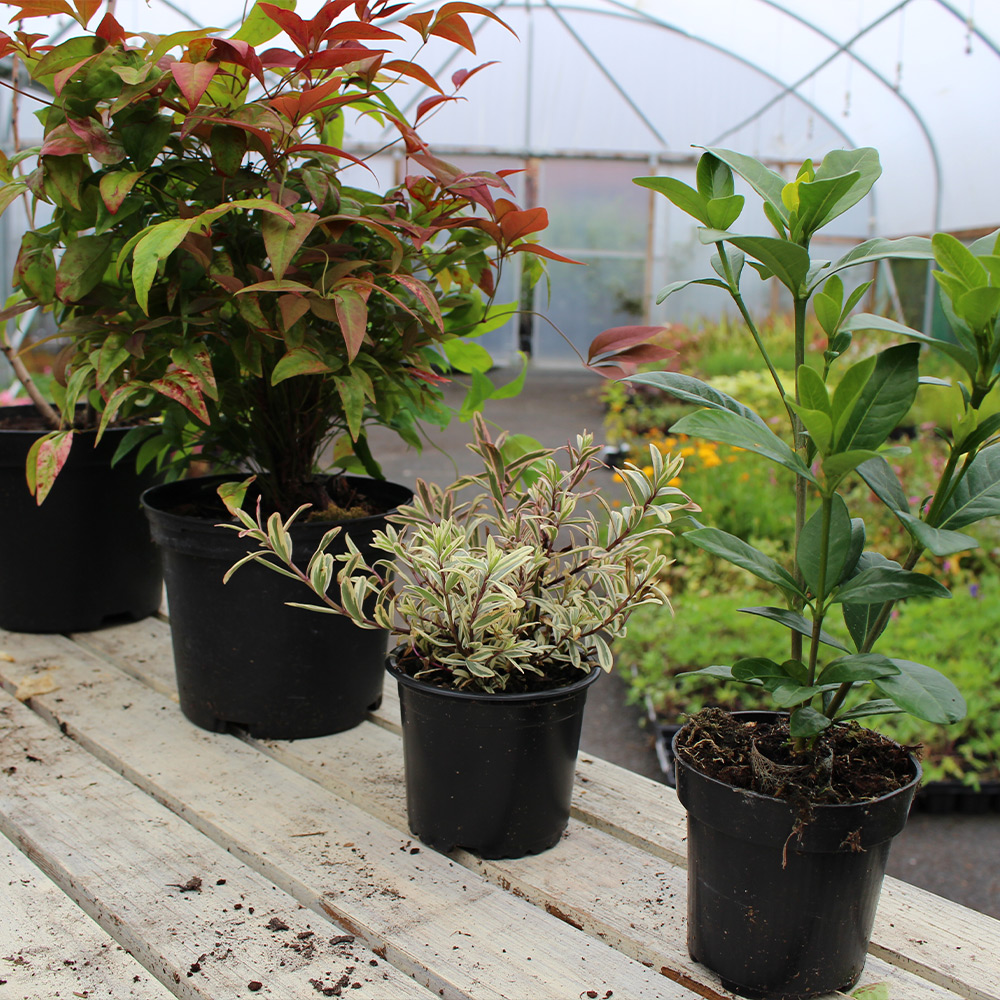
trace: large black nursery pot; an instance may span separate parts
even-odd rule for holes
[[[411,832],[425,844],[442,852],[464,847],[484,858],[514,858],[546,850],[558,842],[568,822],[583,716],[589,686],[602,674],[597,666],[572,684],[542,692],[519,694],[461,692],[442,688],[406,675],[391,655],[387,667],[398,683],[401,713],[408,819]]]
[[[224,585],[223,575],[256,544],[219,525],[231,519],[216,495],[218,485],[235,477],[213,476],[161,485],[146,492],[142,499],[156,540],[162,549],[180,706],[186,718],[202,728],[220,732],[237,725],[258,738],[291,739],[322,736],[355,727],[381,702],[388,632],[361,629],[342,616],[286,607],[286,602],[310,603],[313,596],[306,586],[256,564],[245,565]],[[351,485],[388,513],[412,499],[412,491],[394,483],[349,478]],[[325,521],[292,524],[293,559],[304,567],[318,542],[332,525]],[[368,558],[379,557],[369,546],[374,531],[385,526],[385,514],[347,521],[342,526]],[[341,534],[327,551],[335,554],[346,550]]]
[[[904,787],[877,799],[854,804],[814,806],[812,819],[800,825],[798,809],[787,801],[729,785],[696,771],[677,751],[684,729],[674,737],[677,795],[687,810],[688,850],[688,947],[692,958],[719,974],[724,987],[742,996],[770,1000],[795,1000],[851,990],[863,970],[891,841],[903,828],[922,771],[912,754],[913,777]],[[747,721],[771,721],[775,713],[741,712],[733,715]]]
[[[162,587],[159,553],[153,543],[139,502],[140,494],[155,481],[151,474],[138,475],[129,456],[113,467],[111,461],[127,429],[110,428],[95,449],[96,432],[77,434],[66,463],[44,503],[39,507],[26,486],[25,467],[29,449],[45,431],[0,428],[0,511],[4,520],[0,532],[0,627],[12,631],[51,633],[92,630],[114,620],[142,619],[159,609]],[[24,412],[24,407],[2,407],[0,424]]]

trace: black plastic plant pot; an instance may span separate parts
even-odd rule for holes
[[[812,820],[800,825],[798,810],[787,801],[732,786],[696,771],[677,751],[684,729],[674,737],[678,797],[687,810],[688,848],[688,947],[692,958],[719,974],[724,987],[744,997],[789,1000],[850,991],[863,970],[891,841],[903,828],[922,771],[912,755],[913,778],[903,787],[878,799],[855,804],[814,806]],[[771,721],[773,713],[750,712],[733,714],[748,721]]]
[[[11,631],[53,633],[92,630],[114,621],[137,620],[156,612],[161,602],[162,580],[159,555],[140,507],[140,494],[155,481],[151,475],[137,475],[130,456],[112,467],[111,460],[127,430],[109,429],[95,449],[93,433],[77,435],[66,463],[42,506],[37,505],[26,484],[25,467],[30,446],[45,432],[0,428],[0,509],[4,518],[0,539],[0,627]],[[23,407],[2,407],[4,417],[23,412]]]
[[[408,816],[410,831],[428,846],[443,852],[462,847],[484,858],[513,858],[541,852],[557,844],[567,825],[587,692],[602,671],[596,667],[574,684],[531,694],[486,694],[449,690],[412,678],[401,671],[391,655],[387,667],[399,684]]]
[[[233,478],[213,476],[160,485],[142,495],[155,540],[162,549],[180,706],[185,716],[199,727],[216,732],[238,727],[259,738],[292,739],[322,736],[352,728],[381,703],[388,632],[360,629],[344,617],[285,606],[287,602],[312,603],[313,595],[305,585],[256,564],[245,565],[224,585],[225,571],[256,545],[218,524],[230,518],[215,496],[218,485]],[[411,490],[396,484],[363,479],[349,479],[352,486],[388,513],[413,498]],[[297,523],[292,526],[293,558],[304,567],[320,539],[332,526],[330,522]],[[374,531],[385,526],[385,514],[346,521],[343,527],[369,559],[380,556],[369,547]],[[334,554],[347,550],[341,535],[328,550]]]

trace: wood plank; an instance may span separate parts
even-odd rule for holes
[[[870,953],[975,1000],[993,1000],[1000,990],[1000,967],[992,949],[983,943],[1000,937],[999,922],[907,884],[887,877],[875,924]],[[576,819],[673,864],[686,865],[686,818],[672,789],[587,754],[579,757],[572,812]],[[352,743],[321,740],[260,744],[261,748],[292,768],[359,804],[384,820],[398,824],[404,797],[396,774],[399,764],[392,739],[382,739],[375,727],[361,727],[351,733]],[[388,734],[398,730],[398,702],[394,685],[388,683],[382,708],[372,717]],[[155,652],[139,650],[139,656],[149,663],[155,659]]]
[[[353,996],[411,998],[425,995],[423,990],[353,940],[344,929],[311,912],[104,765],[27,708],[0,691],[0,831],[124,948],[137,958],[175,997],[212,999],[249,997],[306,998],[316,994],[314,982],[331,988],[346,975]],[[61,995],[68,995],[73,973],[67,972]]]
[[[171,994],[39,870],[4,836],[0,836],[0,883],[4,905],[0,906],[0,987],[0,995],[14,1000],[79,996],[109,1000],[168,1000]]]
[[[312,909],[330,914],[397,966],[445,997],[575,997],[593,990],[602,995],[688,1000],[692,992],[444,857],[414,845],[409,835],[384,823],[232,737],[200,731],[182,720],[175,706],[155,692],[90,657],[65,650],[58,668],[59,689],[32,699],[32,705],[91,751]],[[0,662],[5,683],[17,685],[23,667],[55,643],[51,637],[6,636],[16,662]]]

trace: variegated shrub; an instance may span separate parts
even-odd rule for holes
[[[327,550],[341,529],[328,531],[304,571],[292,562],[289,526],[305,507],[289,518],[253,516],[240,508],[242,496],[230,495],[227,503],[241,525],[229,525],[259,545],[228,573],[251,561],[302,580],[322,602],[294,606],[347,616],[364,628],[388,628],[400,641],[399,658],[409,673],[457,688],[491,692],[542,688],[559,684],[596,665],[611,670],[609,640],[624,633],[629,615],[641,605],[669,603],[656,584],[666,562],[662,546],[648,547],[651,537],[664,535],[676,511],[698,509],[672,483],[684,460],[650,449],[650,472],[629,465],[621,472],[629,498],[617,507],[589,483],[599,449],[586,433],[564,448],[518,451],[504,433],[494,440],[478,415],[471,449],[483,463],[481,472],[463,477],[447,489],[419,481],[414,502],[389,517],[390,525],[375,535],[374,548],[385,556],[369,563],[349,537],[346,552],[335,557]]]

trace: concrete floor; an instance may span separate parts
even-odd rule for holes
[[[889,874],[1000,918],[1000,812],[984,815],[930,815],[915,812],[893,846],[889,861]],[[580,369],[567,371],[534,370],[529,373],[524,393],[513,399],[487,403],[485,417],[510,432],[530,434],[549,446],[559,446],[586,428],[601,442],[602,413],[598,398],[601,378]],[[621,678],[612,674],[591,687],[581,749],[659,781],[661,777],[650,731],[642,728],[643,712],[625,702],[626,686]],[[456,477],[456,468],[464,473],[476,468],[476,459],[463,447],[471,438],[471,425],[455,422],[442,432],[431,428],[428,444],[420,454],[407,449],[394,435],[381,431],[372,432],[370,444],[388,479],[410,485],[418,478],[447,484]],[[610,474],[595,473],[595,486],[611,485]],[[502,385],[511,375],[501,372],[495,380]],[[455,389],[448,392],[457,401],[462,397]]]

